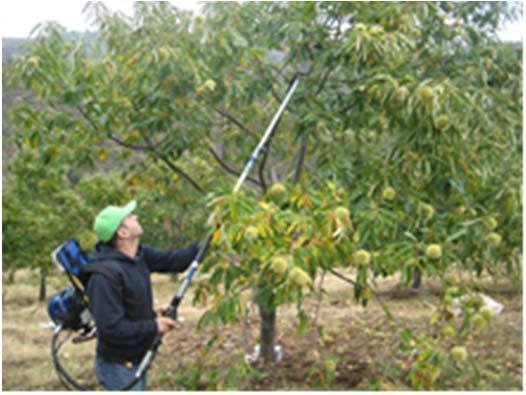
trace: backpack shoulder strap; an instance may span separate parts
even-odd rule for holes
[[[85,286],[87,286],[87,283],[91,274],[96,273],[102,274],[113,282],[118,285],[119,289],[123,287],[123,279],[121,273],[116,270],[103,262],[93,262],[82,267],[81,270],[82,275]]]

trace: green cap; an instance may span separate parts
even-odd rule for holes
[[[137,205],[135,199],[123,207],[113,206],[109,206],[103,209],[96,217],[93,228],[99,239],[105,242],[109,241],[113,236],[121,224],[124,218],[134,211]]]

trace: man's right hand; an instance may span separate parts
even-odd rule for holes
[[[156,319],[157,327],[159,333],[164,334],[171,330],[175,327],[176,322],[170,318],[162,316],[157,318]]]

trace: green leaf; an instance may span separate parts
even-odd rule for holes
[[[451,242],[459,238],[464,235],[468,232],[468,228],[466,227],[464,227],[464,228],[456,232],[450,236],[446,239],[446,242]]]

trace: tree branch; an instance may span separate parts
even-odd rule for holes
[[[269,154],[270,148],[270,144],[274,135],[275,132],[279,126],[279,125],[281,121],[282,117],[280,117],[274,126],[273,130],[271,132],[268,140],[264,147],[263,152],[263,158],[261,162],[258,170],[260,181],[264,193],[266,190],[266,183],[264,179],[264,170]]]
[[[285,74],[284,72],[285,68],[289,65],[292,59],[288,59],[282,66],[281,68],[277,68],[277,66],[275,69],[282,78],[286,81],[289,79]]]
[[[322,78],[319,86],[315,93],[315,96],[317,96],[323,89],[327,81],[330,74],[334,69],[328,69],[327,71]]]
[[[224,170],[231,174],[239,177],[242,173],[232,168],[225,163],[219,156],[212,147],[208,147],[210,152],[214,158]],[[256,180],[248,176],[246,180],[251,182],[257,186],[261,188],[262,188],[262,185]]]
[[[275,100],[279,103],[283,102],[282,101],[282,100],[274,89],[271,78],[269,81],[269,85],[270,91]],[[261,74],[262,74],[264,78],[266,74],[262,64],[261,63],[260,59],[257,59],[256,57],[256,63],[259,70]]]
[[[255,134],[235,118],[224,110],[218,108],[214,108],[214,111],[226,118],[236,125],[241,129],[247,133],[253,136],[255,136]]]
[[[322,273],[319,285],[319,291],[317,303],[315,312],[315,316],[313,322],[313,326],[316,327],[318,321],[320,308],[323,294],[323,285],[325,277],[326,272],[322,272]]]
[[[147,147],[141,146],[137,146],[126,143],[116,138],[109,134],[108,138],[118,144],[126,148],[131,149],[137,150],[148,151],[165,163],[170,169],[181,176],[197,190],[202,193],[206,193],[205,192],[202,187],[188,175],[180,168],[174,164],[162,154],[158,153],[155,146],[145,133],[141,130],[139,130],[143,138],[147,143]],[[95,129],[99,129],[96,124],[83,109],[78,105],[77,108],[81,114]]]
[[[149,147],[142,146],[130,144],[123,141],[111,135],[111,132],[108,136],[109,139],[117,144],[126,148],[138,151],[147,151],[152,149]],[[94,129],[98,130],[100,129],[93,119],[91,118],[87,112],[83,110],[81,106],[76,106],[77,109],[82,116],[91,124]]]
[[[76,106],[77,109],[84,118],[91,124],[94,129],[99,130],[99,128],[91,118],[80,106]]]
[[[337,277],[353,285],[356,285],[356,283],[354,280],[350,279],[349,278],[345,276],[333,269],[328,270]]]
[[[187,174],[179,167],[172,162],[164,155],[158,152],[155,146],[150,139],[142,129],[138,129],[144,139],[147,143],[153,155],[158,158],[162,161],[173,171],[178,174],[182,177],[189,183],[198,191],[204,194],[205,192],[202,187]]]
[[[375,73],[363,73],[365,74],[359,76],[355,78],[345,78],[347,79],[338,78],[330,79],[330,83],[331,82],[338,84],[342,84],[353,85],[359,83],[368,78],[372,77]]]
[[[266,192],[267,188],[267,186],[264,177],[264,168],[266,164],[268,157],[269,153],[269,149],[270,139],[267,143],[263,148],[263,153],[264,151],[263,157],[260,163],[260,165],[258,171],[259,178],[263,192],[264,193]]]
[[[137,151],[150,151],[151,149],[150,147],[135,145],[124,142],[118,139],[110,134],[108,137],[112,141],[123,147]]]
[[[374,291],[367,281],[366,284],[369,288],[372,294],[377,300],[378,302],[382,307],[388,318],[389,319],[393,321],[398,322],[398,321],[392,314],[388,306],[383,302],[381,298],[376,291]],[[328,270],[337,277],[353,285],[357,284],[354,280],[350,279],[333,269]]]
[[[189,176],[180,168],[174,164],[168,159],[164,156],[158,153],[154,150],[154,154],[166,164],[170,169],[178,174],[182,177],[189,183],[198,191],[204,194],[205,192],[201,186]]]
[[[297,164],[293,178],[293,183],[295,183],[299,182],[300,177],[303,170],[306,152],[307,140],[307,136],[305,133],[302,137],[302,139],[298,153],[298,157]]]

